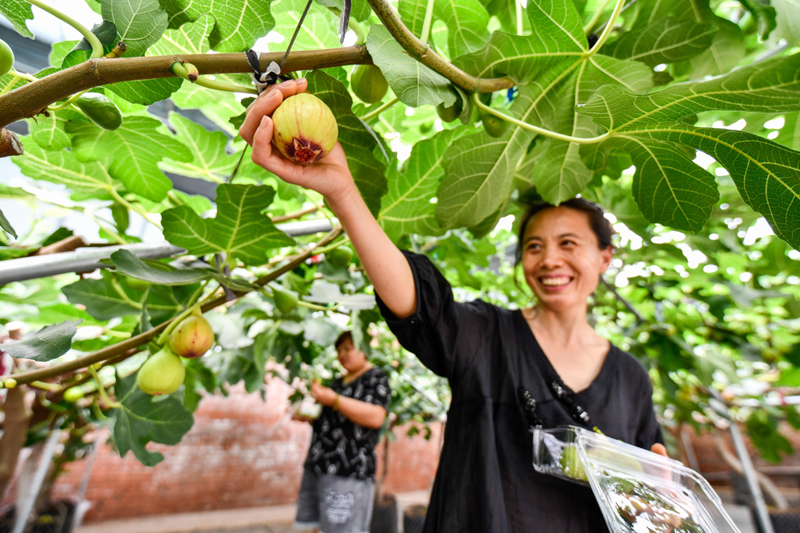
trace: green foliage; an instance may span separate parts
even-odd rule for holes
[[[556,204],[579,194],[598,202],[612,213],[622,234],[616,262],[591,302],[592,319],[601,333],[641,359],[652,374],[663,422],[711,428],[715,415],[706,407],[711,388],[724,393],[761,453],[772,461],[791,451],[777,421],[800,425],[796,409],[776,405],[776,397],[800,384],[800,290],[797,277],[800,237],[800,57],[792,0],[724,2],[639,0],[607,25],[618,2],[530,0],[519,21],[514,0],[433,0],[429,49],[474,77],[509,77],[515,88],[481,96],[482,102],[529,127],[476,112],[470,95],[405,51],[363,0],[354,0],[352,17],[367,34],[366,49],[400,102],[377,112],[380,105],[354,104],[346,70],[338,66],[304,72],[310,91],[332,108],[355,184],[389,237],[403,247],[429,254],[456,288],[458,299],[482,298],[511,308],[531,305],[528,292],[514,284],[509,219],[521,213],[520,201],[539,198]],[[236,303],[206,313],[219,345],[201,359],[188,361],[183,389],[155,401],[134,386],[142,355],[127,359],[100,373],[121,406],[110,405],[90,381],[64,410],[64,428],[108,423],[121,456],[131,450],[143,464],[157,464],[163,457],[146,449],[148,441],[175,444],[192,425],[192,413],[206,393],[223,393],[237,383],[263,395],[265,379],[278,376],[307,394],[299,382],[333,377],[336,366],[332,342],[345,326],[392,380],[394,424],[408,424],[412,434],[445,413],[448,387],[396,344],[376,310],[373,292],[356,259],[321,261],[315,256],[271,283],[274,299],[252,283],[319,241],[319,236],[287,237],[270,219],[312,208],[325,210],[322,199],[279,180],[252,162],[236,132],[249,101],[173,77],[130,81],[96,88],[125,118],[120,128],[106,131],[69,106],[29,119],[24,154],[11,159],[28,180],[25,189],[0,186],[0,198],[30,205],[33,224],[0,218],[0,260],[22,257],[73,234],[51,222],[69,216],[83,217],[98,228],[90,240],[129,245],[154,232],[187,253],[154,262],[121,250],[112,254],[101,274],[67,275],[0,286],[0,324],[20,319],[34,332],[16,347],[47,361],[66,352],[77,358],[163,324],[193,306],[236,291],[250,292]],[[127,57],[243,52],[270,31],[269,50],[283,52],[305,6],[304,0],[250,2],[243,0],[105,0],[89,3],[104,19],[93,31],[107,52],[121,39],[128,45]],[[299,51],[340,47],[337,33],[339,0],[315,1],[292,49]],[[86,40],[56,43],[42,77],[84,62],[92,52]],[[402,21],[421,38],[429,1],[401,0],[396,5]],[[33,12],[25,0],[0,1],[0,11],[24,37]],[[168,174],[218,184],[214,201],[176,190]],[[169,99],[174,107],[167,122],[157,119],[146,106]],[[30,82],[10,74],[0,76],[0,92],[9,92]],[[215,74],[217,81],[247,86],[248,74]],[[199,110],[215,127],[199,125],[189,110]],[[778,35],[791,44],[776,50]],[[280,302],[284,290],[296,305]]]
[[[47,361],[59,357],[68,351],[72,344],[72,339],[77,331],[77,326],[81,321],[70,321],[57,324],[46,326],[34,334],[27,337],[23,340],[4,343],[3,350],[15,358],[23,358],[38,361]]]

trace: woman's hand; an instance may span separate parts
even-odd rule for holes
[[[290,80],[272,86],[258,96],[248,109],[246,118],[239,131],[240,135],[253,148],[251,157],[254,162],[289,183],[316,191],[332,202],[344,200],[348,194],[357,193],[342,147],[338,142],[330,154],[318,162],[307,166],[297,164],[286,159],[272,146],[273,127],[272,114],[284,99],[304,91],[307,87],[307,81],[302,78],[297,80]]]
[[[338,394],[333,389],[323,386],[317,381],[313,381],[311,387],[311,396],[319,403],[330,408],[334,403]]]
[[[651,448],[651,452],[661,455],[665,457],[669,457],[666,449],[664,445],[659,443],[655,443]]]

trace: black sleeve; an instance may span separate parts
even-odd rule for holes
[[[458,363],[465,364],[464,358],[469,358],[480,350],[482,342],[487,337],[486,304],[480,301],[468,303],[456,303],[453,298],[452,287],[427,257],[409,252],[403,251],[414,277],[417,299],[417,308],[414,314],[404,319],[399,319],[391,312],[377,294],[377,304],[388,325],[403,347],[416,355],[424,365],[438,375],[451,379],[456,371],[457,357],[461,359]],[[470,347],[459,352],[459,344]]]
[[[639,415],[639,425],[636,437],[636,446],[650,450],[653,444],[658,443],[664,444],[664,440],[661,427],[656,417],[652,398],[653,396],[653,390],[649,380],[649,376],[645,371],[645,377],[639,398],[637,400],[641,402],[641,409]]]

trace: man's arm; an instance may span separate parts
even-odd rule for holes
[[[387,411],[381,406],[337,394],[334,390],[323,386],[314,381],[311,386],[311,394],[317,402],[325,406],[334,408],[351,421],[364,427],[375,429],[379,429],[382,425],[387,415]]]

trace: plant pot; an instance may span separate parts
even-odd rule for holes
[[[769,510],[768,512],[773,527],[774,533],[797,533],[800,529],[800,509],[796,508],[791,508],[784,510]],[[756,512],[753,508],[752,512],[753,520],[756,531],[762,533],[762,529]]]
[[[422,533],[427,511],[427,506],[423,505],[411,505],[403,512],[403,533]]]
[[[67,501],[55,501],[49,503],[46,507],[29,526],[27,530],[30,533],[70,533],[72,530],[72,520],[75,509],[74,503]],[[12,532],[16,517],[16,513],[14,508],[9,506],[0,513],[0,533]]]
[[[397,501],[393,495],[384,495],[380,498],[375,500],[374,505],[370,529],[370,533],[398,533],[398,512]]]

